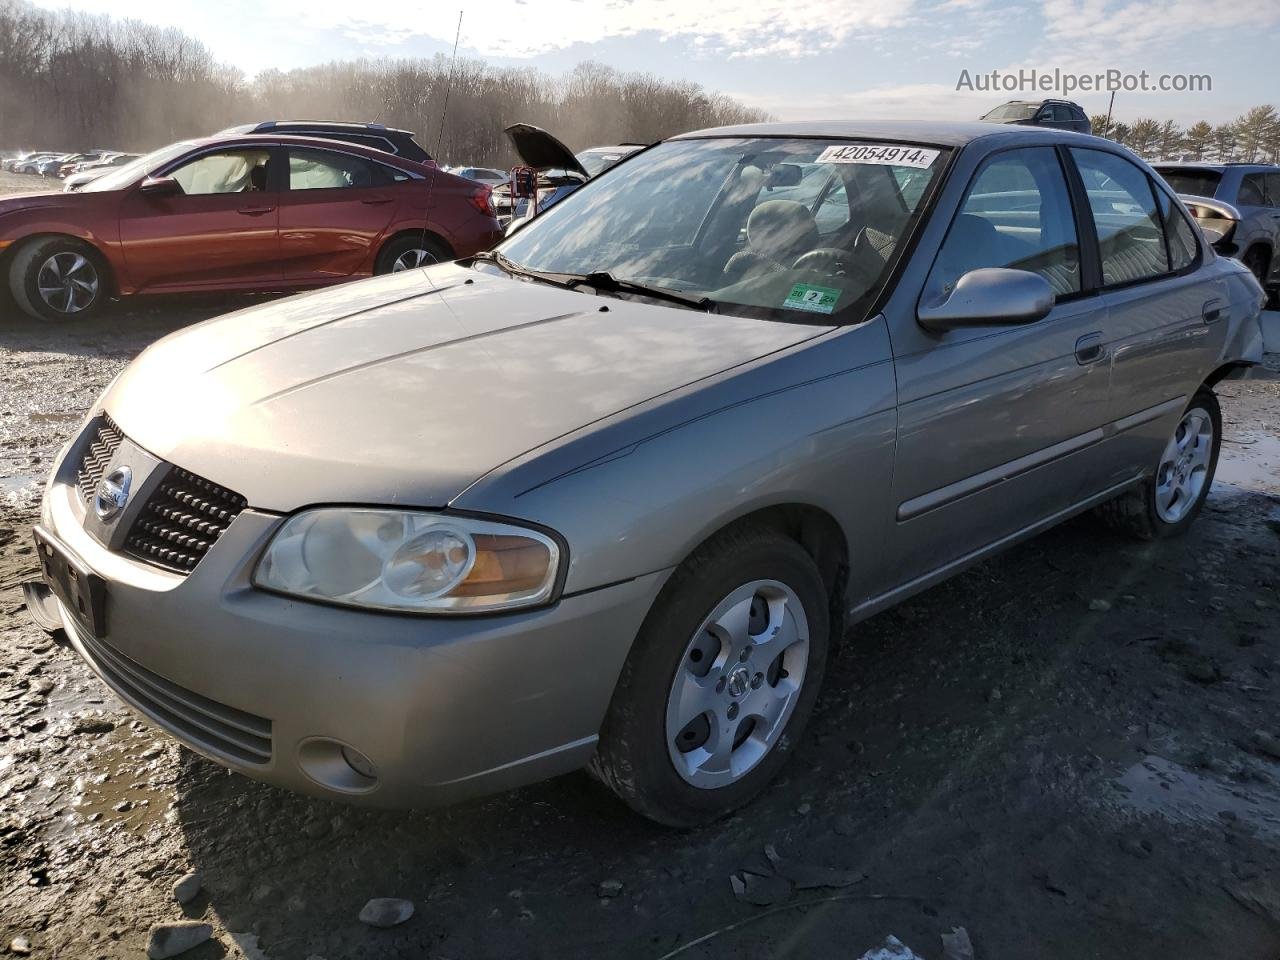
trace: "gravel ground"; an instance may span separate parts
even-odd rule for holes
[[[738,816],[695,832],[674,833],[639,820],[583,773],[446,811],[372,812],[297,797],[225,772],[135,720],[69,649],[29,624],[17,585],[35,570],[28,533],[50,458],[109,378],[156,336],[241,303],[181,300],[113,312],[96,325],[49,330],[10,317],[0,324],[0,776],[0,950],[73,960],[142,957],[152,925],[187,919],[211,923],[214,937],[183,957],[313,958],[662,957],[857,957],[892,933],[929,960],[943,956],[941,935],[965,926],[978,958],[1278,958],[1280,950],[1280,357],[1271,357],[1272,378],[1221,389],[1227,434],[1217,485],[1191,534],[1175,542],[1142,545],[1114,537],[1089,516],[1073,521],[857,627],[836,649],[816,715],[784,778]],[[372,929],[357,918],[370,897],[407,898],[414,915],[393,929]],[[196,870],[201,890],[184,906],[176,902],[173,883]],[[730,878],[747,874],[747,896],[771,906],[742,902]]]

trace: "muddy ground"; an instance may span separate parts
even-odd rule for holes
[[[857,957],[892,933],[929,960],[943,956],[940,934],[965,926],[978,958],[1280,958],[1280,561],[1280,357],[1271,357],[1272,379],[1222,388],[1227,437],[1217,485],[1192,533],[1175,543],[1141,544],[1120,539],[1084,516],[858,627],[836,648],[819,708],[785,776],[752,805],[726,822],[684,834],[642,822],[583,773],[439,812],[377,813],[296,797],[225,772],[135,720],[70,650],[29,624],[16,585],[35,569],[28,539],[41,481],[57,448],[108,380],[149,341],[186,323],[242,304],[228,301],[163,301],[139,311],[116,310],[96,325],[50,330],[9,317],[0,326],[0,946],[68,960],[143,957],[151,925],[189,917],[212,922],[215,938],[184,957],[327,958],[693,958]],[[773,908],[737,900],[730,874],[767,871],[766,844],[795,865],[836,867],[866,878],[848,887],[765,891]],[[390,931],[367,928],[356,917],[368,898],[408,897],[416,914]],[[173,900],[172,882],[192,869],[202,874],[203,892],[185,909]]]

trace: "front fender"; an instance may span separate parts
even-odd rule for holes
[[[835,518],[850,545],[850,584],[857,595],[872,593],[883,539],[892,515],[890,490],[896,423],[895,381],[884,319],[878,317],[864,325],[839,330],[667,398],[536,451],[476,482],[450,506],[534,520],[560,532],[569,545],[570,565],[564,590],[578,592],[676,566],[707,538],[740,517],[766,507],[797,503],[818,508]]]

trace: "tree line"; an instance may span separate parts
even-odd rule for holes
[[[1257,162],[1280,163],[1280,116],[1274,106],[1263,105],[1252,108],[1235,120],[1215,126],[1206,121],[1200,121],[1184,129],[1171,120],[1161,121],[1143,118],[1128,124],[1100,115],[1091,117],[1093,133],[1123,144],[1147,159],[1234,162]]]
[[[549,129],[574,150],[597,144],[648,142],[691,129],[767,119],[763,113],[691,82],[671,82],[648,74],[622,73],[597,63],[584,63],[563,77],[532,69],[497,68],[477,59],[453,62],[448,58],[344,61],[289,71],[268,70],[247,83],[239,71],[218,62],[203,44],[178,30],[68,11],[45,11],[23,0],[0,0],[0,148],[149,150],[186,137],[206,135],[239,122],[297,117],[379,122],[416,131],[424,148],[448,162],[508,167],[516,159],[501,128],[513,122],[528,122]]]

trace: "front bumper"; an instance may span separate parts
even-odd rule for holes
[[[426,618],[329,607],[261,592],[249,583],[253,564],[280,521],[278,516],[245,509],[188,577],[178,576],[107,550],[83,529],[73,487],[54,483],[47,495],[44,525],[59,546],[107,583],[105,635],[96,639],[55,597],[38,597],[46,621],[56,613],[76,651],[129,706],[197,752],[256,779],[310,794],[393,808],[438,804],[513,787],[578,768],[590,760],[611,693],[633,639],[666,576],[663,572],[564,599],[549,608],[500,616],[463,618]],[[376,770],[376,780],[353,785],[348,769],[316,745],[348,745],[366,756]]]

